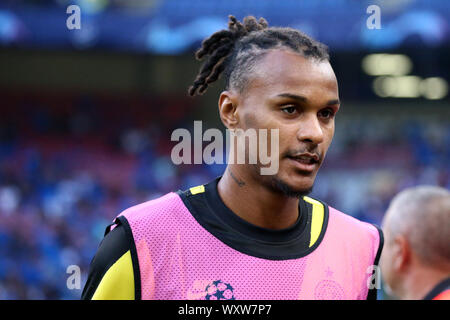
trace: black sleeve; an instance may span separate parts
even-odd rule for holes
[[[119,258],[131,248],[129,239],[126,235],[125,227],[121,224],[118,224],[112,231],[108,232],[110,227],[108,226],[105,237],[103,239],[100,244],[96,254],[91,262],[87,281],[82,293],[81,299],[86,300],[90,300],[95,292],[100,282],[107,271]]]
[[[376,228],[378,230],[379,236],[379,244],[376,256],[373,264],[376,266],[376,275],[375,273],[377,284],[379,284],[379,280],[381,276],[379,268],[379,263],[382,251],[384,244],[384,236],[382,230],[377,225],[373,224]],[[373,287],[375,288],[369,289],[368,293],[367,300],[377,300],[377,290],[378,290],[377,286]]]

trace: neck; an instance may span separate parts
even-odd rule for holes
[[[284,229],[290,227],[297,221],[299,213],[298,207],[299,203],[299,198],[288,197],[281,193],[276,193],[259,182],[254,180],[250,175],[247,175],[235,165],[229,165],[218,184],[218,192],[222,200],[228,208],[241,218],[254,225],[264,228],[276,230]]]
[[[404,292],[402,298],[406,300],[420,300],[424,298],[434,287],[449,276],[448,269],[446,271],[423,266],[411,268],[410,275],[404,278],[405,280],[402,291]]]

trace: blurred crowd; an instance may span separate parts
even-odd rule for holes
[[[28,95],[26,99],[21,95],[5,95],[0,120],[0,299],[78,299],[87,277],[89,265],[103,236],[105,228],[125,208],[157,197],[165,193],[204,183],[223,173],[224,165],[175,166],[170,159],[171,142],[170,135],[175,128],[189,127],[192,120],[192,103],[181,98],[165,97],[84,97]],[[390,200],[394,194],[406,187],[419,184],[432,184],[450,188],[450,151],[446,146],[450,145],[450,127],[444,118],[422,121],[406,118],[401,121],[392,121],[388,116],[370,119],[347,116],[339,119],[335,140],[323,168],[319,173],[313,194],[338,209],[366,221],[379,224]],[[67,286],[67,267],[75,264],[81,269],[81,288],[69,290]]]

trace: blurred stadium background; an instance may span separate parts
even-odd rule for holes
[[[407,186],[430,184],[450,188],[450,112],[448,88],[450,65],[450,2],[446,0],[392,0],[388,1],[322,0],[299,1],[241,0],[216,1],[206,0],[4,0],[0,2],[0,299],[78,299],[87,276],[89,264],[103,235],[104,229],[118,213],[130,206],[156,197],[166,192],[204,183],[222,173],[224,165],[175,166],[170,159],[172,131],[177,128],[192,128],[194,120],[204,120],[203,127],[223,128],[218,118],[217,101],[220,85],[214,85],[205,96],[192,99],[185,94],[199,67],[193,56],[202,39],[225,26],[230,13],[240,19],[249,14],[266,17],[270,24],[296,27],[330,46],[343,104],[337,122],[336,135],[325,164],[319,173],[313,193],[338,209],[364,220],[379,224],[392,196]],[[79,265],[82,272],[81,290],[69,290],[66,285],[68,265]],[[73,3],[81,8],[81,30],[68,30],[66,7]],[[381,29],[368,29],[366,8],[373,3],[381,8]]]

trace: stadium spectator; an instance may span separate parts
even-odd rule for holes
[[[383,220],[383,229],[385,236],[385,246],[381,260],[381,273],[386,284],[387,290],[400,299],[416,300],[421,299],[450,300],[450,248],[449,244],[450,234],[450,191],[442,188],[431,186],[420,186],[406,189],[394,197]]]

